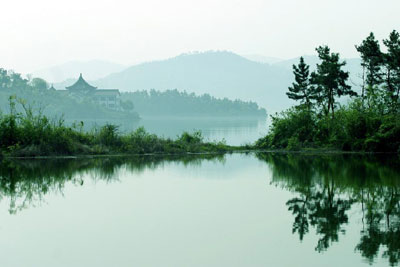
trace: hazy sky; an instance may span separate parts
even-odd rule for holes
[[[118,0],[107,1],[103,0],[10,0],[1,2],[0,31],[0,67],[11,69],[21,72],[28,72],[73,60],[85,60],[100,59],[126,64],[171,57],[188,51],[228,50],[241,54],[259,54],[272,57],[289,58],[305,54],[314,54],[314,47],[326,43],[345,57],[357,57],[354,45],[358,43],[372,30],[379,39],[386,38],[392,29],[400,30],[400,0],[247,0],[132,0],[128,1]]]

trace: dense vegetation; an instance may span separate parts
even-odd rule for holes
[[[142,127],[128,134],[121,134],[118,130],[118,126],[107,124],[99,128],[95,128],[91,131],[84,131],[82,122],[73,124],[72,126],[65,126],[63,119],[51,120],[46,116],[40,113],[36,114],[21,101],[16,100],[15,97],[9,97],[10,113],[6,114],[0,115],[0,153],[12,156],[36,156],[57,155],[90,154],[126,153],[130,154],[161,153],[212,152],[223,152],[233,148],[228,146],[223,143],[205,143],[200,132],[195,132],[192,134],[185,132],[175,140],[164,138],[160,138],[155,135],[147,133]],[[23,107],[24,112],[18,112],[16,107],[18,103]]]
[[[87,99],[79,99],[71,97],[54,90],[49,90],[49,85],[45,80],[38,78],[24,78],[18,73],[0,68],[0,111],[5,112],[9,112],[9,105],[8,100],[10,96],[16,96],[19,98],[24,99],[26,105],[34,106],[47,116],[51,117],[63,115],[64,118],[68,120],[104,119],[108,120],[129,119],[133,120],[138,119],[138,115],[134,112],[117,112],[110,110],[98,105]],[[21,111],[22,111],[22,107],[17,107]]]
[[[293,66],[295,81],[287,93],[289,98],[300,102],[298,105],[280,113],[272,116],[272,124],[268,135],[256,142],[257,148],[298,150],[305,148],[322,148],[353,151],[400,152],[400,100],[399,96],[400,88],[400,37],[398,32],[393,31],[388,39],[382,40],[387,52],[382,52],[378,41],[372,33],[356,47],[361,56],[363,72],[362,77],[363,82],[359,95],[348,84],[349,73],[342,69],[346,62],[341,61],[338,53],[332,53],[328,46],[320,46],[316,50],[320,59],[315,71],[310,74],[309,67],[302,57],[298,65]],[[347,96],[353,99],[346,105],[340,105],[337,100],[343,96]]]
[[[122,93],[122,100],[130,100],[134,105],[136,111],[142,115],[148,115],[183,116],[244,116],[242,117],[250,116],[265,117],[266,113],[265,109],[261,108],[254,102],[247,102],[239,100],[219,99],[206,94],[199,96],[193,93],[181,92],[177,90],[169,90],[162,92],[153,89],[149,91],[139,91],[128,93]]]

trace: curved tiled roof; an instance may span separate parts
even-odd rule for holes
[[[81,73],[78,79],[73,85],[66,87],[67,90],[81,91],[85,91],[94,90],[98,88],[93,86],[92,86],[84,80]]]

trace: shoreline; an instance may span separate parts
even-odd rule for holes
[[[351,151],[329,150],[324,149],[292,151],[288,150],[282,150],[246,149],[240,149],[240,147],[232,150],[209,152],[193,152],[171,153],[121,153],[99,154],[87,154],[65,155],[32,156],[12,156],[4,155],[0,156],[0,161],[6,159],[17,159],[15,160],[36,159],[40,160],[43,159],[69,159],[92,158],[122,157],[154,156],[185,156],[208,155],[221,155],[230,154],[253,153],[264,153],[269,154],[273,153],[280,154],[287,154],[310,155],[344,155],[348,154],[359,155],[400,155],[396,152],[378,152],[356,151]]]

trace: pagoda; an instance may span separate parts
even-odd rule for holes
[[[121,97],[120,93],[118,89],[99,89],[91,85],[84,80],[81,73],[77,81],[73,85],[65,87],[68,90],[62,90],[68,95],[72,96],[77,99],[81,100],[85,99],[89,99],[95,103],[109,109],[116,110],[122,110],[121,103]]]
[[[87,94],[93,92],[98,88],[91,85],[83,79],[82,74],[81,72],[80,75],[78,79],[73,85],[66,87],[67,90],[71,92],[83,93]]]

